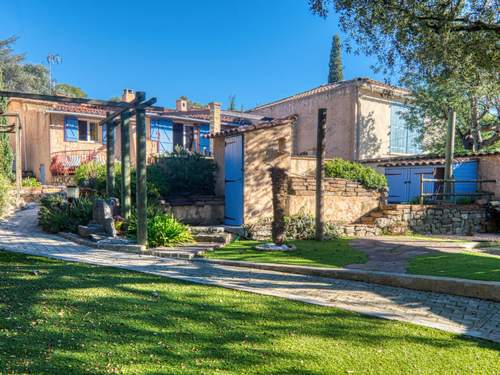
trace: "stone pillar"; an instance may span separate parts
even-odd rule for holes
[[[121,215],[126,219],[130,218],[131,206],[131,199],[130,170],[131,166],[130,155],[130,117],[128,113],[121,113],[121,120],[120,132],[121,138]]]
[[[209,103],[210,113],[210,134],[214,134],[220,132],[221,130],[221,105],[220,103],[212,102],[213,103]],[[212,156],[214,153],[213,138],[210,143],[210,152]]]
[[[136,108],[136,130],[137,134],[136,139],[136,150],[137,154],[136,159],[136,194],[137,216],[137,243],[140,245],[147,245],[147,187],[146,170],[147,166],[146,149],[146,120],[145,109],[141,108]],[[145,92],[137,92],[136,97],[139,104],[145,100]]]
[[[108,121],[104,126],[106,126],[106,192],[109,198],[114,195],[115,180],[114,166],[115,156],[115,146],[114,129],[114,125],[112,121]],[[109,113],[106,114],[109,116]]]

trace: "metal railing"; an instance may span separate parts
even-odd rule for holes
[[[474,197],[485,196],[489,199],[495,194],[491,192],[483,191],[483,183],[496,183],[496,180],[490,179],[464,179],[460,180],[454,179],[440,179],[424,178],[422,174],[420,177],[420,193],[419,200],[420,204],[424,204],[425,198],[428,197],[436,198],[435,201],[448,202],[451,200],[445,198],[462,197]],[[455,190],[456,184],[469,184],[475,183],[475,192],[456,192]],[[435,183],[442,183],[441,188],[448,182],[451,186],[451,192],[440,191],[440,189],[436,189]],[[425,192],[425,182],[433,182],[433,192]],[[441,197],[441,200],[437,199]]]

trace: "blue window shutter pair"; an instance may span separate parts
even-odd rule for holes
[[[421,149],[419,139],[419,133],[417,129],[410,129],[407,124],[403,114],[409,110],[405,107],[400,105],[391,105],[390,126],[390,152],[406,154],[413,154],[421,152]]]
[[[209,125],[203,125],[199,127],[200,131],[200,153],[205,154],[209,153],[210,149],[210,139],[204,137],[204,136],[209,134],[210,132]]]
[[[70,142],[77,142],[78,140],[78,121],[76,117],[70,117],[66,116],[64,120],[64,140]]]
[[[102,144],[106,144],[107,130],[107,124],[103,124],[102,127]]]

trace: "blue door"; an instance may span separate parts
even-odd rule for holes
[[[453,175],[455,180],[474,180],[478,179],[478,166],[477,161],[469,161],[467,162],[456,162],[453,166]],[[477,182],[462,182],[455,184],[455,194],[466,193],[475,193],[477,189]],[[465,197],[457,195],[456,198],[459,199]]]
[[[388,185],[388,203],[399,203],[404,201],[408,195],[407,190],[407,185],[406,180],[407,172],[404,168],[398,167],[385,168],[385,175],[387,179]]]
[[[434,167],[430,166],[420,166],[418,167],[412,167],[408,169],[409,175],[409,180],[408,189],[409,191],[408,196],[405,201],[415,203],[415,201],[419,199],[420,195],[420,181],[421,177],[428,179],[433,179]],[[434,182],[424,182],[424,193],[434,193]]]
[[[225,225],[243,225],[243,137],[241,136],[230,137],[226,138],[225,143],[224,165],[225,179]]]
[[[420,195],[420,179],[422,175],[425,178],[433,178],[433,173],[434,167],[389,167],[385,169],[385,174],[387,179],[389,192],[388,199],[388,203],[399,203],[415,201]],[[429,193],[433,192],[434,187],[433,183],[427,183],[424,184],[424,192]]]

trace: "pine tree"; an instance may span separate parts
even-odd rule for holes
[[[341,42],[340,38],[338,34],[335,34],[332,39],[331,51],[330,55],[329,68],[328,83],[333,83],[338,82],[343,80],[343,72],[342,57]]]

